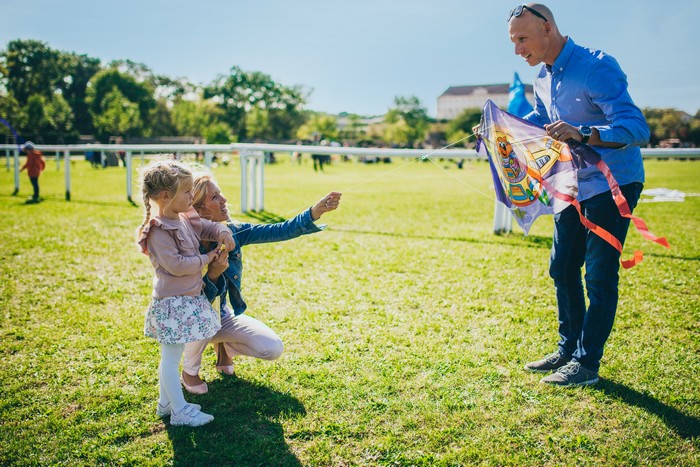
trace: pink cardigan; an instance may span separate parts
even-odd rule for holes
[[[198,296],[202,291],[204,284],[202,280],[202,270],[209,262],[209,256],[199,253],[200,240],[217,241],[223,233],[232,236],[231,232],[225,224],[213,222],[199,217],[194,208],[184,213],[180,214],[180,220],[165,219],[157,216],[149,221],[142,231],[138,242],[143,253],[148,255],[155,269],[155,274],[153,282],[153,298],[162,298],[174,296]]]

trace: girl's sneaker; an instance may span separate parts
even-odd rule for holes
[[[190,426],[194,427],[203,425],[211,422],[214,418],[214,416],[201,412],[197,405],[187,403],[181,411],[177,413],[171,413],[170,424],[174,426]]]
[[[168,404],[164,406],[159,403],[157,403],[157,407],[156,412],[157,416],[161,417],[165,417],[171,415],[172,408],[170,402],[168,402]],[[201,409],[201,406],[197,404],[189,404],[197,408],[198,410]]]

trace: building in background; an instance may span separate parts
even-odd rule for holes
[[[500,108],[507,109],[509,102],[509,93],[511,85],[507,83],[503,84],[461,86],[451,86],[444,93],[438,97],[437,106],[437,120],[451,120],[455,118],[463,111],[468,108],[482,108],[489,98]],[[533,87],[532,85],[525,85],[525,94],[527,99],[531,102],[535,102]]]

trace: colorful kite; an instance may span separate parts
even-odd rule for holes
[[[596,151],[589,146],[570,139],[568,144],[555,140],[548,136],[544,129],[499,109],[492,101],[488,100],[485,104],[481,123],[478,129],[477,152],[483,147],[489,159],[492,176],[497,199],[509,209],[526,235],[535,219],[541,215],[558,213],[570,205],[574,205],[579,213],[581,221],[588,229],[622,252],[622,246],[615,236],[585,218],[575,197],[578,191],[577,171],[581,166],[596,165],[606,177],[621,215],[630,219],[644,237],[670,249],[667,239],[652,235],[642,219],[632,215],[628,205],[609,169]],[[636,250],[632,259],[622,261],[623,267],[628,268],[642,261],[644,255]]]

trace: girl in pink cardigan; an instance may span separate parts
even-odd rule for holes
[[[235,247],[231,232],[225,225],[200,218],[192,206],[192,193],[193,179],[191,171],[179,162],[169,161],[154,161],[143,169],[141,186],[146,214],[145,220],[138,230],[138,242],[143,253],[148,255],[155,270],[154,287],[151,302],[146,313],[144,331],[146,336],[155,338],[161,345],[161,360],[159,368],[160,386],[160,395],[156,412],[160,416],[170,415],[170,425],[200,426],[213,420],[213,416],[201,412],[199,405],[186,403],[178,378],[178,369],[185,343],[210,338],[220,329],[220,323],[216,313],[203,293],[202,269],[221,254],[225,254]],[[221,246],[206,254],[199,254],[200,240],[219,242]],[[151,218],[151,202],[157,207],[157,214]]]

